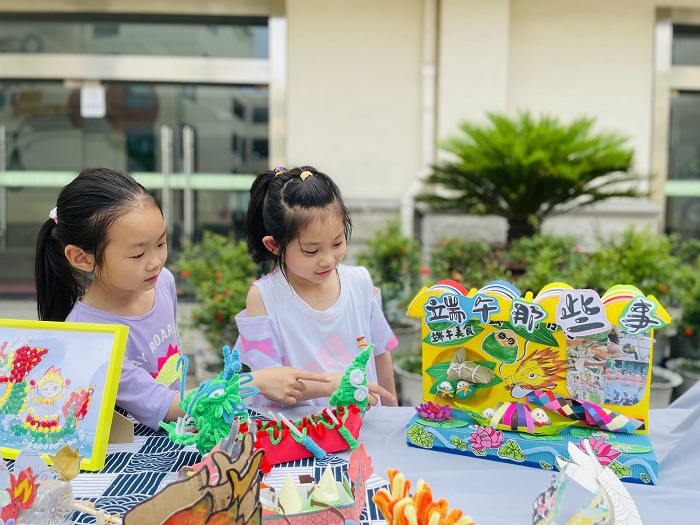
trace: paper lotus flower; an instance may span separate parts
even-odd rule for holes
[[[477,427],[477,431],[471,434],[469,441],[473,449],[478,451],[490,448],[496,449],[500,448],[503,442],[503,435],[501,431],[497,431],[493,427],[489,426],[487,427]]]
[[[52,469],[59,473],[62,480],[70,481],[78,475],[80,468],[80,464],[83,456],[79,455],[77,447],[75,450],[71,449],[69,445],[64,445],[61,449],[57,451],[55,455],[48,455],[53,464]]]
[[[423,403],[418,407],[415,408],[420,417],[426,420],[438,422],[453,418],[451,416],[452,407],[448,405],[444,405],[432,402],[426,402],[428,403]]]
[[[590,437],[588,441],[591,447],[596,454],[598,461],[602,466],[606,466],[612,463],[620,454],[620,452],[611,447],[604,438],[597,439],[594,437]],[[585,452],[586,450],[584,443],[586,439],[581,439],[578,448]]]

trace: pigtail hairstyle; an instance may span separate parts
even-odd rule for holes
[[[93,255],[96,268],[102,264],[105,249],[108,243],[110,227],[131,208],[138,206],[144,201],[151,202],[160,208],[154,197],[127,173],[103,168],[91,168],[83,171],[70,183],[62,189],[58,197],[57,204],[50,217],[42,226],[38,235],[35,263],[35,282],[37,294],[37,309],[39,320],[64,321],[75,303],[86,289],[87,275],[82,271],[73,267],[65,255],[66,245],[74,245]]]
[[[249,208],[246,217],[246,232],[253,259],[257,263],[273,262],[275,266],[284,267],[284,254],[290,242],[298,238],[303,230],[322,213],[336,214],[343,222],[346,242],[350,240],[352,226],[349,213],[343,201],[339,188],[327,175],[309,166],[301,166],[288,171],[282,168],[266,172],[258,176],[251,187]],[[273,254],[265,246],[262,240],[267,235],[274,237],[279,253]]]

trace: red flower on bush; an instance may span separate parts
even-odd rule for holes
[[[687,337],[689,337],[693,335],[693,331],[691,327],[690,326],[686,326],[684,329],[684,335]]]

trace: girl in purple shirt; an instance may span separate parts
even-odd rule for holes
[[[172,361],[180,357],[180,342],[176,322],[176,296],[173,275],[163,267],[167,257],[166,229],[160,207],[152,195],[126,173],[103,168],[86,169],[60,192],[57,204],[42,227],[38,236],[35,269],[39,320],[116,324],[129,326],[129,332],[116,403],[148,427],[157,429],[159,420],[172,421],[185,414],[179,406],[179,383]]]
[[[157,430],[159,421],[173,421],[185,414],[179,406],[179,374],[175,373],[175,364],[181,353],[176,317],[176,292],[173,276],[164,266],[167,256],[166,230],[161,210],[156,200],[128,174],[104,168],[86,169],[60,192],[56,205],[38,235],[35,274],[39,320],[127,325],[129,330],[116,404],[147,426]],[[325,375],[298,370],[291,371],[307,381],[331,381]],[[268,388],[275,394],[285,386],[280,384]]]

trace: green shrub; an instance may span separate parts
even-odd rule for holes
[[[220,350],[223,345],[234,345],[238,334],[234,317],[245,308],[248,290],[257,276],[258,268],[250,255],[246,242],[210,232],[205,232],[202,241],[189,246],[178,258],[173,266],[191,287],[194,297],[198,304],[193,310],[192,325],[201,329],[214,349]]]
[[[496,279],[508,280],[509,272],[498,260],[499,252],[495,252],[487,243],[478,241],[466,241],[454,238],[447,238],[441,240],[430,252],[430,269],[435,280],[452,279],[462,284],[468,288],[481,288],[489,282]]]
[[[523,294],[530,290],[535,296],[545,285],[554,282],[563,282],[575,288],[581,288],[584,283],[580,276],[579,270],[585,262],[585,256],[578,250],[576,238],[571,236],[536,235],[531,237],[523,237],[512,242],[508,255],[512,262],[522,265],[523,274],[513,282]]]
[[[367,242],[367,247],[358,254],[357,263],[367,268],[373,280],[374,285],[381,289],[383,310],[388,321],[393,324],[400,323],[405,319],[408,305],[418,291],[420,280],[421,253],[419,243],[414,239],[403,234],[401,230],[401,225],[398,217],[389,220],[383,229],[377,230]]]
[[[682,298],[686,268],[682,267],[681,261],[675,254],[679,247],[678,236],[658,234],[647,230],[638,231],[630,227],[621,234],[603,239],[599,239],[600,245],[598,250],[588,255],[581,270],[581,275],[585,286],[596,290],[602,295],[607,289],[616,284],[630,284],[636,286],[646,295],[653,295],[665,306],[679,303]]]

